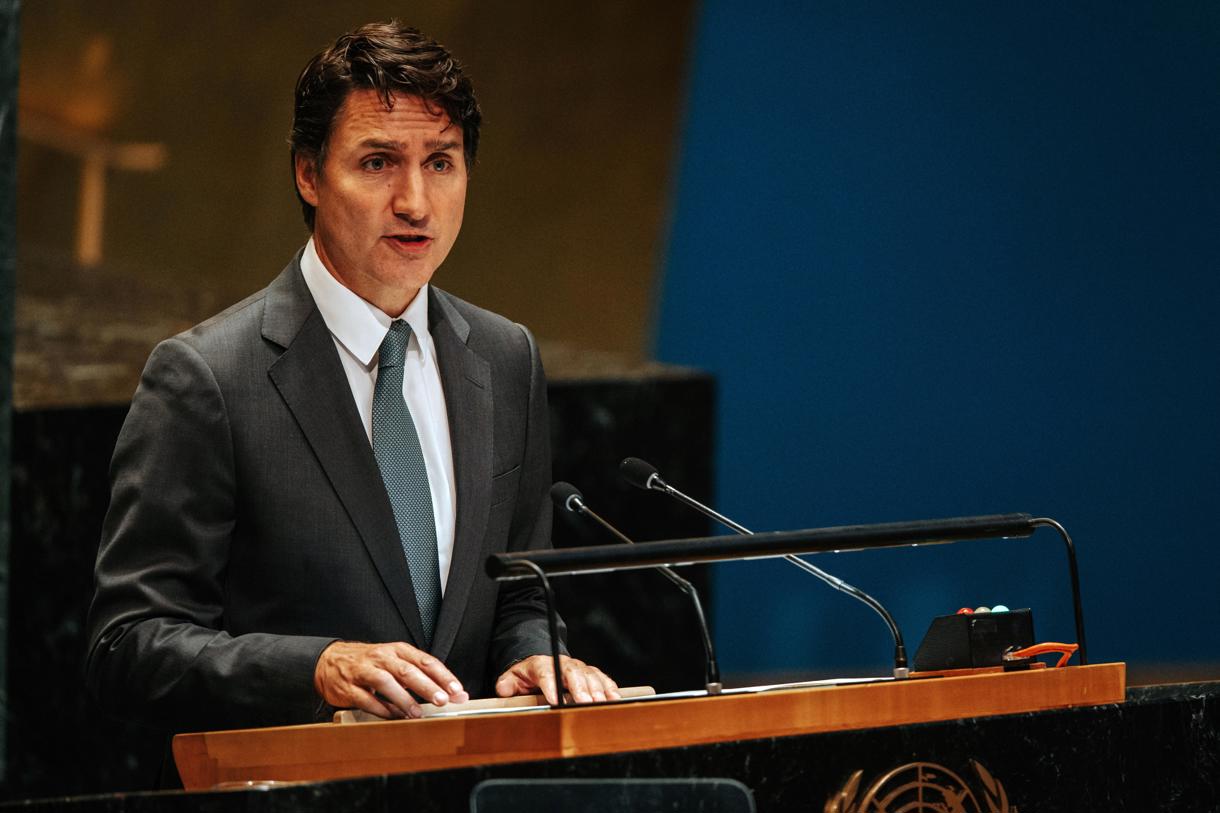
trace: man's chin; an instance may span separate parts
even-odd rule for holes
[[[420,289],[430,281],[434,269],[430,266],[419,264],[404,265],[399,262],[391,266],[378,269],[371,275],[370,285],[364,290],[354,290],[357,294],[393,318],[397,318],[409,306]]]

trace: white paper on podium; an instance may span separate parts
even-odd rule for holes
[[[722,695],[739,695],[791,689],[893,681],[893,676],[871,677],[839,678],[731,688],[722,690]],[[464,708],[459,706],[425,707],[425,718],[471,716],[517,712],[531,712],[551,710],[553,706],[543,704],[523,706]],[[617,700],[600,703],[579,705],[612,705],[680,699],[708,697],[707,689],[696,689],[675,692],[638,694]]]

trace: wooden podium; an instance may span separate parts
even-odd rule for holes
[[[988,670],[906,679],[672,699],[658,698],[579,707],[353,724],[335,723],[177,735],[172,746],[185,789],[201,790],[231,783],[312,781],[613,753],[930,722],[1116,703],[1125,701],[1125,667],[1122,663],[1010,672]]]

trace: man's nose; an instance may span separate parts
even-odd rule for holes
[[[392,204],[394,214],[415,223],[426,219],[429,213],[429,207],[424,178],[422,170],[418,167],[410,167],[400,174],[395,183]]]

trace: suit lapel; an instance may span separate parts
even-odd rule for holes
[[[331,335],[313,301],[295,260],[268,289],[262,335],[286,349],[267,372],[293,415],[353,523],[415,644],[423,640],[422,627],[407,565],[390,504],[372,450],[365,433]]]
[[[472,585],[482,563],[485,534],[490,506],[493,448],[493,404],[489,363],[468,347],[470,326],[439,291],[430,287],[429,315],[431,335],[435,346],[449,423],[456,487],[457,512],[454,543],[450,569],[432,648],[433,654],[443,661],[449,657],[466,608]]]

